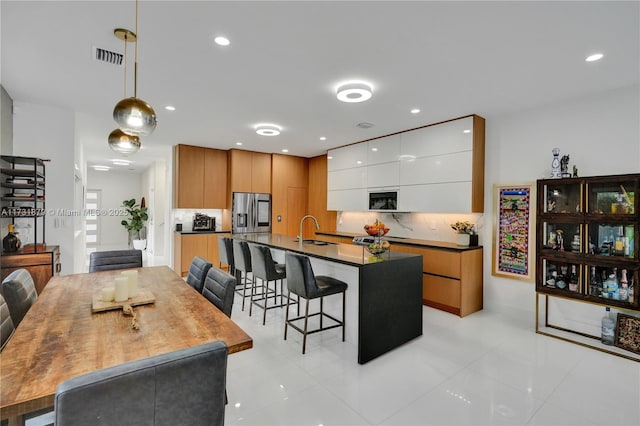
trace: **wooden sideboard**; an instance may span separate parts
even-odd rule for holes
[[[39,245],[36,252],[33,245],[28,245],[17,252],[13,253],[7,253],[3,252],[1,258],[2,262],[1,275],[2,281],[12,272],[18,269],[24,269],[28,270],[32,277],[38,294],[40,294],[50,279],[55,275],[59,275],[61,268],[59,246],[45,246]]]

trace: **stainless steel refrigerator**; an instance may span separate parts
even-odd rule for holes
[[[263,193],[256,193],[234,192],[232,199],[232,233],[271,233],[271,195]]]

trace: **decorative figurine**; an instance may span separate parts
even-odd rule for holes
[[[555,148],[551,151],[554,157],[552,161],[552,165],[551,178],[560,178],[562,177],[561,170],[561,166],[559,158],[560,150],[559,148]]]
[[[570,159],[570,155],[565,155],[561,158],[560,162],[561,166],[561,177],[565,178],[570,177],[571,177],[571,175],[568,171],[568,164]]]
[[[573,165],[573,176],[571,177],[577,178],[578,176],[578,170],[576,166],[577,165]]]
[[[547,203],[547,212],[555,212],[556,204],[557,203],[553,200],[548,200]]]

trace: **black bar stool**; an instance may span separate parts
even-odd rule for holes
[[[252,272],[251,254],[247,242],[236,239],[232,239],[234,268],[237,284],[235,288],[236,293],[242,296],[242,311],[244,311],[245,303],[245,299],[251,297],[252,281],[249,281],[248,274]]]
[[[283,302],[283,281],[286,276],[285,265],[276,263],[273,259],[271,251],[267,246],[250,243],[248,244],[250,251],[252,260],[253,276],[251,298],[250,315],[254,304],[263,310],[263,326],[266,322],[266,310],[286,306]],[[256,278],[260,279],[262,283],[262,287],[261,297],[257,298],[257,287]],[[274,282],[274,290],[269,289],[269,282]],[[274,304],[269,305],[270,295]],[[280,279],[280,290],[278,293],[278,281]],[[279,296],[280,304],[276,303]]]
[[[344,282],[328,276],[315,276],[309,258],[303,255],[287,252],[285,258],[288,293],[289,299],[287,303],[285,322],[284,340],[287,339],[288,325],[303,334],[302,354],[306,352],[306,335],[335,328],[342,327],[342,341],[345,341],[345,312],[346,292],[348,285]],[[323,312],[323,298],[327,296],[342,293],[342,321]],[[289,319],[289,301],[292,293],[306,300],[305,315]],[[320,328],[308,331],[308,318],[320,315]],[[320,311],[309,315],[310,300],[320,298]],[[336,324],[323,327],[323,317],[327,317]],[[304,329],[300,328],[293,323],[304,318]]]
[[[223,265],[226,265],[226,270],[230,275],[235,275],[234,268],[233,246],[232,239],[227,237],[218,237],[219,259],[219,268],[224,270]]]

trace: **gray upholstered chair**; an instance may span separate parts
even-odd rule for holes
[[[251,316],[253,304],[262,309],[263,309],[263,325],[266,325],[266,316],[267,310],[285,306],[283,302],[283,281],[286,276],[285,265],[276,263],[273,259],[271,251],[268,247],[260,244],[248,243],[251,254],[253,274],[253,278],[251,296],[250,314]],[[257,297],[257,277],[262,281],[260,297]],[[274,281],[274,289],[270,290],[269,283]],[[280,280],[280,289],[278,292],[278,280]],[[281,300],[277,302],[278,296]],[[271,298],[273,303],[269,304]]]
[[[348,285],[344,282],[328,276],[315,276],[308,256],[286,252],[285,259],[289,302],[286,309],[284,339],[287,339],[288,325],[303,334],[302,354],[306,352],[306,335],[342,326],[342,341],[345,341],[345,312],[346,292]],[[323,311],[323,297],[342,293],[342,321]],[[305,315],[294,318],[289,319],[289,307],[292,293],[306,299]],[[320,316],[319,328],[312,330],[308,330],[308,318],[316,315]],[[320,311],[309,315],[310,300],[320,298]],[[323,317],[329,318],[335,324],[328,326],[323,326]],[[304,319],[304,328],[300,328],[293,322]]]
[[[4,297],[0,293],[0,351],[3,349],[13,334],[15,330],[14,324],[12,320],[10,315],[8,306],[5,301]]]
[[[2,282],[2,294],[8,307],[11,319],[15,327],[17,327],[33,304],[37,299],[37,294],[33,280],[28,270],[24,269],[18,269],[9,274]]]
[[[226,372],[227,366],[227,346],[222,342],[218,341],[123,364],[97,371],[62,382],[57,389],[54,402],[56,426],[113,425],[128,426],[224,425]]]
[[[210,302],[229,317],[231,316],[235,292],[236,278],[232,275],[222,270],[215,267],[209,269],[204,282],[203,294]]]
[[[244,312],[245,302],[246,298],[250,298],[252,285],[248,278],[248,274],[252,272],[252,266],[250,250],[246,241],[242,241],[237,239],[232,240],[235,274],[237,279],[236,290],[237,293],[242,296],[242,309]]]
[[[102,251],[90,253],[90,259],[89,272],[95,272],[109,270],[114,270],[132,268],[142,267],[142,250],[114,250],[112,251]]]
[[[233,246],[233,239],[226,237],[218,237],[219,253],[219,260],[220,258],[219,267],[221,269],[223,269],[223,265],[226,265],[226,271],[232,275],[235,275],[234,267]]]
[[[186,282],[190,285],[200,293],[202,293],[205,278],[208,272],[212,266],[212,263],[205,259],[199,256],[195,256],[192,261],[186,280]]]

